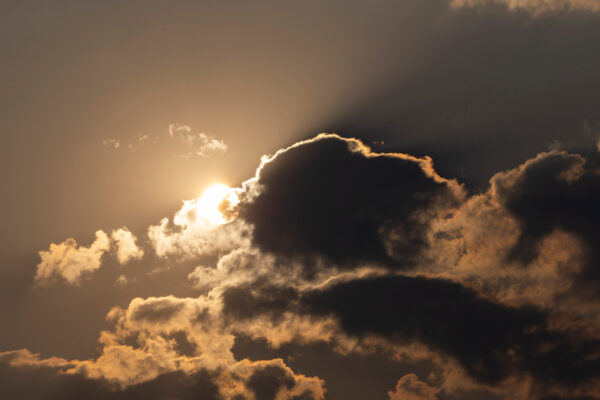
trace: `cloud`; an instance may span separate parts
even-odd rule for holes
[[[53,381],[58,384],[62,381],[79,381],[94,398],[102,398],[108,393],[116,398],[126,398],[127,394],[142,392],[154,387],[157,393],[148,393],[149,398],[162,398],[182,392],[190,395],[207,390],[216,399],[232,399],[246,398],[291,400],[295,399],[324,400],[323,380],[295,373],[280,359],[259,361],[235,360],[231,352],[234,337],[224,327],[218,318],[218,302],[202,297],[197,299],[168,296],[163,298],[133,299],[126,309],[114,308],[108,315],[109,320],[115,322],[115,328],[100,335],[101,354],[96,358],[87,360],[67,360],[55,357],[45,359],[26,350],[0,353],[0,367],[8,365],[13,376],[26,375],[36,371],[55,377]],[[27,392],[28,388],[13,378],[14,383],[1,390]],[[203,384],[199,386],[191,385],[198,377]]]
[[[419,380],[415,374],[407,374],[398,380],[395,390],[388,392],[389,398],[391,400],[438,400],[437,394],[440,390],[430,386],[426,383]]]
[[[358,140],[342,138],[332,134],[322,134],[314,139],[298,143],[263,160],[254,180],[245,183],[246,192],[253,194],[242,207],[240,217],[254,226],[253,241],[261,250],[294,259],[306,257],[323,258],[341,267],[367,263],[377,263],[398,267],[410,265],[424,247],[429,215],[449,208],[461,201],[462,189],[456,182],[442,178],[435,173],[430,158],[420,159],[403,154],[379,154],[372,151]]]
[[[559,319],[578,320],[577,314],[584,313],[587,321],[600,310],[600,305],[596,294],[600,279],[597,268],[600,257],[595,244],[600,237],[596,203],[599,199],[598,156],[592,153],[586,157],[555,150],[541,154],[510,170],[496,174],[491,180],[488,191],[468,199],[451,218],[438,222],[430,234],[430,246],[420,271],[468,284],[484,294],[514,305],[530,304],[553,311]]]
[[[167,135],[149,134],[137,134],[121,141],[111,138],[104,139],[102,142],[103,146],[113,150],[126,148],[131,152],[137,151],[143,147],[160,146],[161,151],[167,151],[185,159],[190,159],[195,157],[202,158],[210,158],[216,155],[224,153],[228,148],[227,144],[221,139],[219,139],[212,135],[202,132],[194,132],[190,126],[186,125],[173,123],[168,125]]]
[[[154,399],[177,398],[183,400],[190,400],[200,398],[208,400],[221,400],[217,386],[214,380],[214,375],[204,370],[189,375],[181,372],[165,373],[155,379],[130,386],[126,388],[121,388],[104,379],[92,379],[80,373],[65,373],[65,366],[58,363],[51,364],[35,355],[23,350],[18,352],[0,353],[0,396],[7,399],[20,398],[25,398],[33,400],[86,399],[109,400]],[[36,359],[31,362],[23,362],[24,358]]]
[[[229,224],[212,226],[196,219],[187,212],[193,207],[192,202],[186,202],[174,217],[171,226],[168,218],[163,218],[158,225],[151,225],[148,229],[148,236],[156,253],[160,257],[186,258],[231,250],[248,242],[248,226],[241,221],[235,221]]]
[[[483,387],[507,396],[510,391],[519,390],[525,398],[540,398],[552,394],[574,392],[590,395],[598,394],[598,358],[590,355],[600,353],[600,342],[595,339],[582,339],[558,332],[548,325],[548,314],[531,307],[511,307],[488,300],[462,285],[443,280],[397,276],[385,276],[373,278],[363,278],[329,285],[321,289],[300,291],[289,288],[246,285],[228,289],[223,295],[223,312],[234,320],[255,324],[266,314],[273,325],[263,324],[263,337],[271,335],[268,331],[274,327],[287,327],[293,330],[287,340],[301,342],[307,328],[299,324],[289,324],[290,315],[308,315],[312,320],[313,330],[321,318],[327,319],[333,317],[338,324],[332,335],[314,336],[312,340],[323,340],[343,346],[344,351],[360,351],[375,352],[377,348],[382,348],[401,359],[430,359],[439,364],[444,376],[442,388],[447,391],[468,390],[469,386],[481,391]],[[343,342],[344,334],[359,341],[347,347]],[[419,350],[419,344],[429,351]],[[254,329],[253,335],[262,335]],[[455,374],[463,370],[465,375]]]
[[[508,9],[513,10],[521,9],[529,11],[535,14],[543,14],[553,12],[558,12],[574,10],[581,10],[597,12],[600,11],[600,1],[596,0],[451,0],[452,7],[470,7],[490,5],[495,3],[505,5]]]
[[[14,368],[58,369],[61,374],[113,385],[119,393],[173,376],[186,377],[204,374],[222,398],[323,399],[325,383],[320,378],[301,375],[277,357],[266,360],[237,360],[232,349],[240,336],[264,341],[273,348],[293,345],[325,344],[340,354],[383,355],[406,367],[389,399],[487,398],[542,399],[576,396],[597,397],[600,392],[600,308],[597,245],[600,233],[597,215],[600,157],[595,153],[586,156],[557,150],[542,153],[516,167],[493,175],[486,189],[470,195],[459,183],[436,174],[431,160],[398,153],[374,153],[359,140],[324,134],[295,144],[263,158],[254,177],[236,189],[240,197],[240,213],[235,221],[216,226],[197,216],[195,200],[186,201],[173,217],[148,228],[149,239],[157,255],[174,262],[210,255],[187,276],[198,297],[163,296],[132,299],[126,307],[114,307],[107,316],[110,328],[100,334],[98,356],[85,360],[45,359],[24,351],[4,356]],[[75,252],[85,250],[71,239],[59,244]],[[135,245],[133,234],[122,227],[122,235]],[[69,252],[53,250],[58,260]]]
[[[216,138],[203,132],[198,133],[194,133],[189,125],[173,124],[169,124],[168,131],[168,137],[176,141],[181,148],[180,156],[187,158],[194,156],[203,157],[201,158],[210,157],[215,154],[225,152],[228,147],[224,141]]]
[[[137,246],[135,236],[125,227],[112,231],[111,236],[112,241],[116,244],[116,255],[119,263],[123,265],[134,259],[141,259],[144,253],[142,249]]]
[[[41,261],[37,266],[35,279],[38,284],[48,285],[60,278],[70,284],[78,285],[93,272],[102,266],[102,256],[111,250],[111,242],[118,262],[123,265],[134,259],[142,259],[144,252],[136,243],[136,238],[126,227],[112,231],[110,238],[104,231],[99,230],[95,233],[96,239],[89,247],[79,246],[74,238],[69,238],[58,244],[51,243],[48,251],[39,251]],[[122,286],[128,281],[123,274],[117,281],[118,285]]]
[[[88,274],[100,268],[102,255],[110,249],[110,242],[108,236],[100,230],[95,233],[96,240],[88,247],[78,246],[76,241],[72,238],[67,239],[59,244],[51,243],[49,249],[38,253],[42,261],[37,266],[35,277],[36,282],[43,285],[47,284],[54,278],[61,278],[71,284],[77,285]]]
[[[114,139],[104,139],[102,142],[103,146],[114,149],[116,149],[120,147],[120,142]]]
[[[122,287],[126,286],[128,284],[128,280],[126,276],[127,275],[121,274],[117,279],[115,283],[115,286]]]

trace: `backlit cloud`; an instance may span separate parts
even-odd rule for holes
[[[135,236],[125,227],[112,231],[111,236],[112,241],[115,243],[116,249],[116,255],[120,264],[125,264],[134,259],[141,259],[144,253],[142,249],[137,246]]]
[[[42,285],[47,284],[54,278],[63,279],[71,284],[79,284],[86,275],[100,268],[102,255],[110,249],[110,241],[106,233],[100,230],[95,233],[95,241],[88,247],[79,246],[73,237],[57,244],[51,243],[49,249],[38,253],[42,261],[37,265],[35,281]]]

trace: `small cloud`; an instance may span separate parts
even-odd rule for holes
[[[120,275],[117,279],[115,283],[115,286],[119,287],[123,287],[127,285],[128,281],[127,277],[124,275]]]
[[[440,390],[428,385],[427,383],[420,381],[416,375],[411,373],[403,376],[397,383],[395,390],[387,392],[390,400],[438,400],[437,394]]]
[[[94,242],[88,247],[78,246],[76,241],[72,238],[67,239],[59,244],[51,243],[48,251],[40,251],[39,254],[41,261],[37,266],[35,281],[41,285],[46,285],[54,278],[61,278],[73,285],[78,285],[84,276],[100,268],[102,255],[110,249],[110,242],[106,233],[99,229],[95,234],[96,238]]]
[[[139,134],[135,136],[134,136],[133,140],[134,141],[128,144],[128,148],[131,150],[135,150],[143,146],[148,139],[150,139],[150,135],[144,134]]]
[[[161,149],[172,152],[185,159],[189,159],[193,157],[208,158],[214,155],[225,152],[228,148],[227,144],[224,141],[204,132],[194,132],[190,126],[181,124],[173,123],[169,124],[166,136],[162,135],[139,134],[131,136],[123,142],[111,138],[103,139],[102,144],[107,148],[113,150],[121,148],[125,148],[132,152],[149,145],[156,145],[161,146]]]
[[[141,259],[144,253],[142,249],[137,246],[136,241],[136,237],[125,227],[112,231],[111,238],[115,243],[117,248],[116,255],[119,262],[122,265],[126,264],[133,259]]]
[[[102,142],[103,146],[113,149],[116,149],[120,147],[120,142],[114,139],[110,138],[108,139],[104,139]]]
[[[183,133],[190,133],[191,131],[191,127],[187,125],[177,124],[173,123],[168,125],[168,134],[170,137],[174,137]]]
[[[194,156],[205,158],[211,157],[212,155],[225,152],[228,147],[223,140],[218,139],[211,135],[202,132],[198,133],[194,133],[191,127],[187,125],[177,124],[169,124],[167,133],[168,137],[174,141],[176,145],[180,148],[179,155],[184,158],[188,159]]]

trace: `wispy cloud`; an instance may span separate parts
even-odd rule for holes
[[[113,149],[118,149],[120,146],[120,142],[115,139],[110,138],[108,139],[104,139],[102,142],[103,146]]]
[[[179,124],[170,124],[168,128],[167,135],[180,146],[182,151],[179,155],[185,158],[189,158],[194,156],[203,157],[210,157],[215,154],[225,152],[228,147],[224,141],[216,138],[203,132],[193,132],[191,126]]]
[[[163,151],[167,151],[185,159],[200,158],[209,158],[225,152],[228,148],[227,144],[223,140],[204,132],[196,132],[188,125],[176,123],[171,123],[168,127],[166,134],[151,134],[147,133],[135,135],[120,141],[113,138],[107,138],[102,141],[103,146],[113,151],[120,150],[136,151],[146,147],[159,146]]]

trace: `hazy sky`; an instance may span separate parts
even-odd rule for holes
[[[20,1],[0,1],[0,174],[2,184],[0,262],[0,397],[8,399],[335,399],[441,400],[450,399],[584,399],[600,397],[600,214],[597,207],[600,200],[600,0],[452,0],[252,2],[222,1]]]

